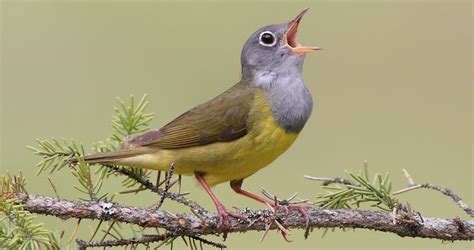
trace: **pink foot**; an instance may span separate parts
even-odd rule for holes
[[[284,209],[285,213],[285,217],[287,218],[290,210],[296,210],[300,212],[304,217],[305,219],[305,224],[307,229],[309,227],[309,223],[310,219],[308,212],[306,211],[313,206],[309,204],[297,204],[283,205],[277,204],[279,205],[272,205],[273,208],[277,211],[280,209]]]
[[[244,215],[235,213],[228,210],[223,206],[218,206],[217,208],[220,219],[218,224],[218,228],[219,232],[223,233],[224,237],[225,240],[230,227],[229,222],[229,217],[233,217],[237,219],[247,220],[248,218]]]

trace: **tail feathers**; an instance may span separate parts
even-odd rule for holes
[[[140,148],[142,147],[138,148],[123,149],[115,151],[98,153],[90,155],[84,157],[84,161],[87,163],[116,163],[121,160],[127,158],[131,157],[150,152],[150,150],[146,148]],[[71,163],[77,163],[77,158],[76,160],[75,158],[70,160]]]

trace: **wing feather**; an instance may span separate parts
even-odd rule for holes
[[[208,144],[216,142],[223,142],[235,140],[247,134],[248,129],[247,124],[248,117],[255,93],[250,85],[244,82],[240,82],[219,96],[184,113],[160,129],[151,131],[130,140],[127,143],[131,145],[140,146],[154,146],[165,149],[183,148]]]

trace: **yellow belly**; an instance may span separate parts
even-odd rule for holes
[[[175,173],[186,175],[198,172],[204,173],[205,178],[209,185],[213,185],[224,182],[246,178],[269,164],[285,151],[286,151],[295,140],[298,134],[296,133],[287,133],[283,128],[278,125],[273,116],[262,93],[257,93],[254,104],[249,116],[250,128],[245,136],[230,142],[222,142],[187,148],[167,150],[163,149],[158,150],[157,152],[128,158],[124,164],[137,167],[160,170],[168,170],[170,165],[175,162]]]

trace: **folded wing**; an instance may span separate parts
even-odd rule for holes
[[[247,134],[248,129],[247,124],[248,117],[254,96],[252,89],[246,83],[238,83],[227,91],[215,98],[192,109],[178,117],[160,129],[151,131],[130,140],[126,143],[133,146],[154,146],[165,149],[170,149],[183,148],[210,144],[216,142],[225,142],[235,140]]]

